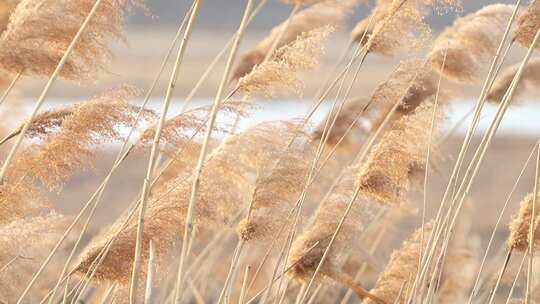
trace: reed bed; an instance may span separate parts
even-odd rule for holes
[[[137,102],[144,93],[139,87],[124,85],[66,105],[41,110],[57,78],[77,83],[85,95],[87,85],[109,72],[114,56],[110,41],[130,42],[124,31],[132,10],[150,16],[152,11],[140,0],[10,0],[0,3],[0,113],[0,154],[5,159],[0,176],[0,303],[296,303],[378,303],[540,303],[540,190],[540,147],[537,141],[514,186],[481,183],[482,163],[491,156],[491,143],[504,116],[517,99],[524,108],[529,100],[537,98],[540,81],[540,6],[537,0],[510,5],[489,1],[475,12],[465,11],[458,0],[283,0],[280,5],[289,6],[290,16],[276,24],[267,36],[236,58],[254,16],[265,12],[263,2],[252,12],[254,0],[247,0],[237,31],[218,57],[232,47],[213,104],[189,106],[189,102],[216,62],[203,75],[179,113],[169,114],[178,79],[194,76],[180,69],[185,56],[198,52],[190,49],[200,11],[213,8],[193,1],[142,105]],[[444,136],[453,104],[466,86],[483,82],[466,138]],[[290,119],[246,121],[260,110],[253,102],[270,102],[287,96],[310,104],[306,115]],[[177,43],[179,44],[160,114],[146,107]],[[377,56],[394,67],[392,72],[378,80],[369,93],[356,94],[355,85],[375,77],[363,70]],[[101,183],[71,197],[84,203],[74,212],[56,202],[84,178],[104,175]],[[19,97],[28,98],[20,85],[30,77],[48,80],[29,117]],[[478,145],[472,143],[486,100],[498,108]],[[340,47],[343,55],[327,72],[327,46],[338,35],[349,37],[349,43]],[[312,99],[306,87],[307,74],[329,75]],[[499,211],[498,202],[474,195],[476,190],[492,191],[508,199]],[[432,20],[447,14],[456,20],[445,29],[432,28]],[[138,181],[126,200],[113,185],[134,181]],[[507,170],[520,167],[509,146],[505,148]],[[119,150],[112,166],[107,167],[101,159],[112,150]],[[141,173],[130,166],[142,161],[148,164]],[[356,11],[363,11],[365,18],[351,21]],[[500,213],[491,220],[485,206]],[[129,178],[116,176],[122,170],[129,172]],[[529,161],[537,153],[535,168]]]

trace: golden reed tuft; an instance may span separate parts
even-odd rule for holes
[[[335,187],[329,191],[326,197],[320,204],[308,225],[294,242],[289,255],[289,264],[291,268],[287,275],[300,282],[308,282],[316,270],[329,243],[355,192],[355,173],[358,169],[358,164],[354,164],[344,169]],[[353,283],[351,278],[341,270],[341,264],[345,256],[350,253],[354,253],[360,241],[358,237],[367,229],[384,206],[367,200],[363,197],[358,197],[352,206],[351,210],[333,244],[322,266],[319,274],[316,278],[319,283],[337,283],[353,289],[361,297],[371,296],[360,287]]]
[[[491,61],[497,50],[505,30],[514,10],[513,5],[494,4],[485,7],[476,12],[456,20],[453,25],[449,27],[441,33],[434,43],[434,45],[428,57],[434,69],[446,77],[455,81],[465,82],[470,81],[477,81],[481,79],[484,65]]]
[[[530,92],[533,93],[538,93],[540,86],[540,58],[532,58],[525,67],[520,81],[515,92],[515,96],[518,97],[522,96]],[[508,90],[519,68],[519,65],[514,65],[501,72],[501,73],[494,83],[487,96],[487,100],[497,103],[501,101]]]
[[[509,226],[510,232],[510,236],[507,242],[508,247],[519,252],[526,252],[529,248],[530,227],[532,216],[534,194],[530,193],[521,201],[519,211],[513,218]],[[537,214],[534,215],[536,228],[535,231],[534,246],[537,251],[540,247],[540,207],[537,205]]]
[[[394,251],[383,273],[381,273],[374,288],[370,292],[386,301],[388,303],[392,303],[403,304],[407,302],[405,298],[408,290],[413,285],[414,275],[418,272],[420,256],[422,251],[421,242],[423,234],[429,236],[432,230],[433,226],[432,222],[428,222],[423,227],[415,231],[403,244],[399,250]],[[364,304],[376,304],[372,300],[367,299],[362,302]]]
[[[17,4],[20,0],[6,0],[1,3],[0,4],[0,34],[2,34],[7,27],[7,25],[9,21],[10,16]]]
[[[282,150],[268,150],[266,158],[270,161],[263,162],[257,170],[258,174],[251,199],[251,213],[240,222],[237,229],[240,237],[246,241],[261,241],[268,240],[277,235],[283,226],[292,221],[293,217],[288,217],[296,202],[305,186],[311,163],[309,160],[313,158],[313,148],[306,134],[299,132],[291,147],[275,147]],[[282,231],[282,236],[287,235]]]
[[[15,302],[43,261],[60,238],[69,223],[69,218],[56,213],[52,212],[39,216],[25,218],[0,226],[0,265],[3,269],[0,273],[0,301],[8,303]],[[39,302],[44,295],[43,291],[53,287],[63,263],[62,257],[54,259],[37,281],[27,300],[32,303]],[[60,248],[63,249],[70,248],[67,243]],[[64,254],[65,250],[60,252]]]
[[[388,9],[392,2],[392,0],[377,0],[376,5],[368,16],[357,23],[351,33],[351,40],[362,45],[365,45],[371,36],[376,25],[383,21],[387,17]]]
[[[21,0],[11,15],[7,28],[0,37],[0,68],[9,72],[48,77],[52,73],[91,9],[95,1],[89,0]],[[132,7],[143,5],[137,0],[104,0],[69,58],[60,75],[66,79],[79,81],[88,78],[104,68],[110,57],[110,52],[106,44],[109,38],[120,39],[122,35],[126,11]]]
[[[523,14],[519,17],[516,31],[514,33],[514,39],[524,47],[526,48],[530,47],[537,32],[540,28],[540,0],[531,0],[529,5]],[[540,51],[540,45],[535,47]]]
[[[228,136],[209,156],[201,176],[199,196],[194,219],[196,225],[206,229],[220,229],[231,228],[236,224],[238,212],[246,210],[250,199],[257,168],[263,163],[275,160],[268,151],[282,150],[297,133],[297,125],[282,121],[275,121],[258,124],[240,133]],[[144,245],[142,254],[143,262],[148,260],[148,241],[152,240],[155,246],[157,261],[161,260],[169,252],[178,236],[178,227],[183,227],[191,192],[192,179],[185,174],[179,174],[177,178],[172,179],[161,187],[160,192],[155,192],[151,199],[148,207],[144,230]],[[137,224],[136,219],[131,219],[124,230],[120,232],[103,263],[96,273],[96,279],[124,282],[129,280],[133,261],[132,254],[135,245]],[[77,267],[80,273],[86,272],[93,261],[111,238],[117,233],[126,219],[120,219],[108,233],[93,241],[85,250]]]
[[[271,59],[257,66],[248,74],[240,79],[238,83],[239,92],[249,96],[260,94],[267,96],[273,96],[276,92],[281,91],[292,92],[300,96],[304,87],[299,77],[298,72],[315,68],[319,63],[323,50],[322,44],[326,37],[332,32],[332,28],[328,27],[323,27],[303,34],[296,40],[290,44],[279,48],[274,54]]]
[[[122,138],[119,128],[122,126],[131,127],[140,108],[128,103],[128,99],[138,95],[138,90],[132,87],[125,87],[110,91],[84,102],[59,111],[60,116],[52,115],[50,111],[45,116],[53,120],[39,120],[40,125],[34,124],[33,130],[44,130],[53,123],[58,123],[58,117],[62,118],[57,131],[47,136],[44,142],[31,145],[21,154],[15,165],[15,169],[26,171],[29,175],[38,179],[51,189],[59,190],[64,181],[85,166],[95,153],[95,146]],[[144,112],[147,119],[151,116],[151,112]],[[42,131],[36,133],[43,135]]]
[[[360,124],[359,120],[364,108],[368,102],[368,99],[359,97],[361,98],[355,98],[347,101],[335,119],[335,123],[332,129],[325,132],[328,132],[326,144],[333,146],[338,143],[340,139],[344,136],[348,129],[354,124],[351,131],[347,137],[341,142],[339,147],[346,147],[354,143],[353,142],[352,135],[358,133],[364,133],[364,131]],[[312,139],[319,141],[323,139],[322,136],[324,135],[326,127],[327,115],[312,133]],[[336,113],[329,113],[331,121],[334,119]]]
[[[412,114],[408,115],[393,123],[389,131],[385,133],[378,144],[374,146],[363,166],[358,170],[357,184],[363,194],[368,198],[378,202],[394,206],[398,206],[406,202],[413,182],[425,169],[428,146],[431,139],[431,125],[435,109],[434,103],[430,102],[419,106]],[[442,119],[442,106],[438,106],[435,123],[440,123]],[[436,127],[433,134],[437,135]]]
[[[378,53],[386,55],[394,55],[402,51],[407,51],[416,50],[422,47],[431,36],[431,31],[425,20],[430,11],[447,11],[451,9],[459,7],[459,1],[453,0],[392,0],[392,3],[380,2],[377,7],[380,11],[374,19],[378,19],[376,23],[371,30],[371,34],[367,44],[367,51],[373,53]]]
[[[163,127],[160,139],[160,144],[162,152],[166,153],[170,157],[174,157],[180,148],[186,148],[190,145],[198,146],[198,143],[193,142],[193,134],[198,134],[203,132],[207,125],[207,116],[211,110],[211,106],[200,106],[186,111],[166,121]],[[246,111],[250,104],[241,102],[225,102],[220,104],[219,110],[220,115],[226,114],[231,116],[234,114],[243,117],[247,115]],[[154,139],[157,123],[142,132],[137,143],[137,148],[141,149],[147,147],[151,146]],[[214,132],[227,133],[230,126],[224,125],[214,127]]]
[[[238,79],[250,73],[254,67],[262,63],[274,46],[276,39],[281,38],[275,47],[278,49],[293,42],[305,33],[318,28],[326,26],[330,26],[334,28],[341,28],[346,17],[351,11],[358,0],[335,1],[333,0],[318,2],[312,6],[305,9],[293,16],[288,20],[273,28],[269,34],[251,50],[244,54],[233,72],[233,79]]]

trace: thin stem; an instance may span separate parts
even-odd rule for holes
[[[513,250],[511,247],[508,251],[503,264],[499,272],[495,285],[491,291],[490,299],[489,300],[489,304],[493,304],[498,288],[499,287],[503,277],[509,264],[512,254]]]
[[[216,96],[209,117],[207,126],[203,140],[199,157],[193,178],[193,183],[185,222],[185,226],[179,265],[177,282],[175,290],[175,302],[179,303],[182,296],[182,288],[185,263],[186,258],[189,253],[187,249],[187,243],[192,235],[193,227],[193,219],[199,186],[201,174],[208,150],[208,146],[216,120],[218,110],[221,104],[224,92],[232,67],[235,58],[242,38],[249,14],[252,8],[253,0],[247,0],[245,11],[232,47]]]
[[[7,97],[15,86],[18,81],[22,75],[24,73],[20,72],[15,75],[15,76],[0,98],[0,105],[2,105],[3,104]]]
[[[511,199],[522,177],[525,172],[528,165],[533,156],[535,151],[540,143],[540,139],[538,139],[521,169],[520,173],[516,179],[510,192],[506,198],[506,200],[502,208],[499,213],[496,223],[493,229],[486,249],[484,255],[480,264],[473,288],[472,287],[470,298],[469,296],[469,301],[472,301],[478,289],[480,282],[481,275],[485,266],[491,248],[492,248],[498,228],[502,222],[503,216],[509,205]]]
[[[153,242],[151,239],[149,242],[149,257],[147,266],[146,289],[145,288],[144,304],[148,304],[152,303],[153,289],[153,283],[156,270],[155,251],[154,247]]]
[[[165,123],[176,81],[188,42],[191,35],[194,23],[199,13],[200,4],[200,0],[194,0],[193,7],[177,56],[165,97],[160,117],[153,141],[147,168],[146,176],[144,180],[138,219],[136,242],[133,266],[130,288],[130,303],[134,304],[137,291],[139,274],[141,263],[141,258],[143,239],[144,221],[147,203],[151,189],[151,181],[154,174],[155,164],[158,154],[159,144],[163,127]]]
[[[534,261],[535,243],[536,221],[537,202],[538,196],[538,190],[540,178],[540,145],[537,154],[537,160],[535,176],[534,185],[534,191],[532,205],[532,211],[530,224],[529,231],[529,239],[528,262],[527,280],[526,289],[526,294],[525,298],[527,304],[531,303],[531,298],[532,290]]]
[[[243,278],[242,285],[239,297],[238,304],[243,304],[245,299],[249,274],[251,267],[248,265],[245,270]]]

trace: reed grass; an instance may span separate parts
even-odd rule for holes
[[[191,42],[202,1],[192,1],[140,106],[130,102],[142,94],[138,88],[123,86],[77,103],[41,110],[58,77],[85,86],[100,76],[113,58],[108,42],[124,39],[124,27],[132,8],[149,12],[139,0],[10,0],[0,4],[0,71],[5,120],[0,125],[0,144],[7,148],[0,173],[0,303],[18,303],[278,303],[489,303],[517,301],[528,304],[538,300],[537,257],[540,217],[537,204],[539,171],[537,166],[533,186],[522,183],[535,147],[500,207],[482,197],[470,200],[475,187],[503,188],[480,183],[481,172],[502,121],[516,99],[533,99],[538,81],[538,0],[529,1],[527,8],[491,2],[475,12],[464,14],[434,39],[429,20],[451,11],[462,14],[458,0],[379,0],[352,31],[333,70],[327,71],[325,46],[331,35],[348,31],[347,17],[370,4],[361,0],[281,1],[292,6],[290,16],[242,56],[237,56],[248,25],[267,2],[246,1],[238,28],[190,91],[179,114],[169,115],[177,84],[184,75],[180,69]],[[141,187],[134,187],[133,200],[109,226],[95,232],[100,212],[107,211],[106,194],[117,194],[109,183],[127,160],[137,161],[146,160]],[[252,101],[290,96],[302,98],[309,78],[322,82],[306,114],[290,120],[264,120],[253,124],[240,120],[259,110]],[[70,190],[84,171],[97,165],[100,151],[120,148],[113,164],[73,217],[56,205],[56,196]],[[444,134],[446,112],[465,85],[482,83],[470,126],[460,146],[450,148]],[[212,105],[189,105],[225,52],[228,56]],[[371,75],[362,68],[378,61],[401,61],[369,94],[357,94],[354,87]],[[45,77],[46,83],[29,116],[23,119],[21,104],[13,103],[27,79]],[[159,114],[146,108],[177,44],[177,50]],[[496,112],[476,146],[474,141],[486,100],[496,105]],[[518,207],[514,195],[524,196],[508,227],[508,240],[501,245],[498,237],[507,212]],[[479,209],[487,202],[497,209],[497,220],[487,219]],[[517,44],[528,50],[518,65],[511,65]],[[458,148],[450,173],[444,171]],[[489,221],[488,230],[479,230],[481,224]],[[19,120],[14,126],[7,123],[13,117]],[[504,166],[515,167],[515,157]],[[440,184],[438,175],[449,179]],[[328,77],[306,77],[310,73]]]

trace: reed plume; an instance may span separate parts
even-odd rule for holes
[[[393,0],[377,0],[376,5],[368,16],[362,20],[358,22],[354,28],[351,33],[351,40],[361,45],[365,45],[370,38],[376,25],[383,21],[387,16],[388,10]]]
[[[433,226],[433,222],[428,222],[423,227],[415,231],[403,244],[399,250],[394,251],[385,269],[380,275],[374,288],[370,292],[384,300],[388,303],[396,303],[401,304],[406,303],[406,296],[407,292],[412,286],[415,274],[418,273],[420,256],[422,251],[422,235],[430,236]],[[376,303],[369,299],[367,299],[362,302],[364,304],[371,304]]]
[[[537,92],[540,85],[540,58],[532,58],[529,63],[525,67],[521,79],[514,94],[516,97],[523,96],[530,92]],[[501,101],[509,88],[519,68],[519,65],[513,65],[502,72],[493,85],[487,96],[487,100],[497,103]]]
[[[119,127],[131,127],[139,110],[137,106],[129,105],[128,100],[138,94],[138,90],[128,86],[104,93],[87,101],[68,108],[67,112],[72,112],[66,115],[66,109],[62,109],[58,112],[62,120],[58,132],[51,135],[42,143],[34,144],[27,148],[21,155],[15,164],[16,169],[25,170],[31,176],[38,179],[51,189],[59,190],[63,182],[88,164],[95,152],[95,147],[101,144],[122,138]],[[48,113],[45,117],[53,119],[37,121],[40,125],[34,125],[33,129],[40,130],[58,121],[58,115],[52,115]],[[153,117],[150,112],[144,111],[146,118]]]
[[[207,115],[211,110],[211,106],[202,106],[187,110],[167,120],[164,125],[161,133],[160,142],[161,150],[169,156],[174,156],[178,149],[194,144],[199,147],[198,143],[193,142],[194,134],[198,134],[203,132],[207,124]],[[241,102],[226,102],[219,105],[219,114],[234,115],[238,117],[243,117],[247,115],[247,111],[249,104]],[[157,125],[153,125],[143,131],[136,146],[140,148],[151,146],[153,141]],[[224,134],[228,132],[231,126],[225,125],[220,126],[215,126],[213,131]]]
[[[308,282],[312,277],[321,260],[330,241],[355,192],[355,173],[358,169],[359,164],[353,164],[345,169],[336,185],[322,202],[308,225],[299,237],[293,243],[289,256],[289,264],[291,268],[288,274],[291,278],[301,282]],[[352,206],[351,210],[324,261],[316,280],[321,283],[326,284],[333,282],[351,288],[361,297],[371,296],[359,286],[353,283],[352,279],[341,270],[341,265],[346,254],[353,252],[359,241],[358,237],[374,219],[384,206],[367,200],[363,197],[358,197]]]
[[[315,68],[319,63],[323,51],[322,44],[326,37],[332,32],[332,28],[328,27],[323,27],[303,34],[290,44],[282,47],[277,50],[271,59],[257,66],[248,74],[240,79],[238,84],[239,92],[249,96],[257,94],[261,94],[267,96],[272,96],[279,91],[289,91],[301,96],[303,85],[298,75],[301,71]]]
[[[283,149],[298,131],[298,124],[282,121],[258,124],[240,133],[228,136],[211,154],[203,169],[197,206],[194,217],[196,225],[208,229],[224,229],[236,223],[236,215],[247,207],[253,187],[253,178],[259,165],[264,161],[275,161],[265,158],[271,154],[267,151],[274,151],[279,148]],[[169,252],[180,233],[178,227],[183,227],[189,201],[192,180],[182,174],[163,186],[163,191],[153,195],[149,203],[144,229],[144,239],[152,241],[155,247],[157,262]],[[132,219],[127,222],[125,229],[120,232],[109,253],[96,273],[96,280],[109,280],[125,282],[129,279],[133,261],[131,257],[135,244],[137,224],[136,220]],[[84,273],[106,244],[119,230],[126,220],[121,218],[109,232],[91,243],[81,256],[78,271]],[[148,244],[144,244],[142,252],[143,261],[148,260]],[[164,227],[177,227],[172,229],[164,229]]]
[[[381,203],[398,206],[406,201],[414,179],[425,169],[427,148],[431,140],[431,124],[435,109],[433,103],[425,103],[417,108],[412,114],[405,116],[394,123],[389,131],[383,136],[378,144],[374,146],[366,161],[360,169],[357,178],[357,184],[363,194],[368,198]],[[441,110],[437,109],[436,118],[437,123],[442,120]]]
[[[327,140],[327,144],[333,146],[342,138],[350,127],[354,124],[351,130],[353,134],[358,133],[363,133],[364,129],[361,125],[359,120],[364,108],[368,102],[368,100],[362,97],[348,100],[339,113],[335,123],[332,129],[328,130]],[[322,136],[324,135],[326,127],[326,122],[329,117],[326,117],[317,127],[313,132],[312,137],[313,139],[318,141],[323,139]],[[340,145],[340,147],[347,146],[353,142],[352,136],[348,135]],[[330,113],[327,115],[332,115],[329,120],[332,121],[335,113]]]
[[[401,62],[398,68],[383,82],[376,87],[371,97],[370,103],[376,106],[378,105],[383,107],[388,106],[393,107],[396,102],[400,103],[393,118],[397,119],[404,115],[410,114],[421,104],[427,99],[435,94],[437,90],[435,79],[431,68],[422,61],[418,60],[406,60]]]
[[[262,241],[270,239],[278,234],[283,226],[293,218],[288,216],[305,186],[305,182],[311,165],[309,161],[313,156],[312,148],[306,134],[300,132],[291,147],[283,147],[282,151],[276,150],[267,151],[267,161],[263,162],[261,167],[257,169],[258,173],[250,203],[251,209],[247,216],[238,225],[238,234],[244,241]]]
[[[32,183],[24,178],[24,172],[18,171],[10,171],[6,179],[6,182],[0,185],[0,226],[28,216],[40,214],[44,210],[48,209],[49,204],[44,194]]]
[[[51,75],[70,43],[93,6],[94,1],[90,0],[63,1],[47,0],[21,0],[12,13],[7,28],[0,37],[0,67],[8,72],[47,77]],[[109,39],[121,39],[126,16],[126,11],[132,7],[143,5],[137,0],[106,0],[101,4],[81,38],[60,74],[65,79],[80,81],[93,75],[104,68],[110,57],[110,52],[106,44]]]
[[[9,21],[10,16],[13,10],[16,6],[19,1],[20,0],[7,0],[0,3],[0,34],[2,34],[6,28]]]
[[[318,28],[326,26],[330,26],[336,29],[342,27],[344,20],[350,12],[358,0],[351,0],[341,1],[328,0],[321,1],[303,10],[272,29],[270,33],[256,46],[242,56],[232,75],[233,79],[238,79],[250,73],[254,67],[262,63],[272,50],[275,44],[277,39],[280,39],[275,47],[280,48],[295,41],[305,33]]]
[[[367,51],[371,53],[378,53],[390,56],[406,50],[412,51],[421,48],[431,36],[431,31],[425,20],[430,10],[434,9],[438,10],[449,7],[454,6],[456,1],[448,0],[439,1],[433,0],[394,0],[390,3],[383,3],[380,8],[384,13],[379,13],[382,18],[373,26],[372,33],[367,43]]]
[[[485,7],[476,12],[456,20],[453,25],[444,30],[435,41],[432,50],[428,56],[433,68],[446,77],[455,81],[463,82],[470,81],[479,81],[482,77],[482,69],[485,64],[490,62],[497,51],[498,47],[513,13],[514,9],[512,5],[494,4]]]
[[[529,5],[527,8],[520,16],[517,23],[518,23],[517,27],[514,33],[514,40],[521,44],[524,48],[529,48],[533,42],[534,37],[540,27],[540,1],[536,0],[531,0]],[[540,45],[535,47],[540,50]]]
[[[68,218],[52,212],[45,215],[21,219],[0,227],[0,268],[7,265],[0,274],[0,301],[7,302],[15,302],[20,294],[21,290],[23,290],[34,273],[39,267],[42,261],[60,238],[64,230],[68,224]],[[44,295],[45,288],[49,288],[53,286],[57,276],[56,272],[60,266],[59,262],[55,261],[37,283],[33,290],[36,293],[28,299],[33,302],[40,302],[38,297]],[[66,245],[61,248],[67,248]]]
[[[519,211],[513,218],[509,226],[510,236],[507,242],[508,247],[519,252],[527,252],[529,248],[530,224],[531,224],[533,204],[534,194],[530,192],[521,202]],[[537,251],[540,247],[540,225],[538,224],[540,221],[540,208],[537,208],[537,214],[535,214],[535,225],[534,246]]]

